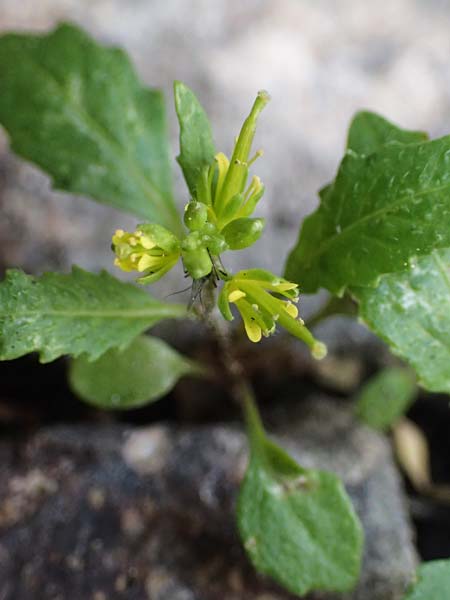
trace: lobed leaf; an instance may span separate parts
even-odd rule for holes
[[[41,362],[49,362],[62,355],[78,356],[84,354],[91,360],[95,360],[112,347],[124,348],[139,334],[163,319],[185,316],[186,310],[183,306],[162,303],[149,296],[147,292],[132,285],[121,282],[105,272],[94,275],[75,266],[70,274],[46,273],[37,279],[18,270],[8,270],[5,280],[0,284],[0,360],[10,360],[32,352],[39,352]]]
[[[69,380],[74,391],[86,402],[105,409],[127,409],[136,408],[157,400],[171,390],[180,378],[186,375],[199,375],[201,371],[199,366],[192,361],[182,356],[163,341],[155,337],[139,336],[132,341],[130,345],[122,349],[113,348],[94,361],[90,361],[83,355],[71,362]]]
[[[193,198],[197,198],[197,183],[204,168],[212,164],[214,160],[215,152],[210,123],[202,106],[192,91],[182,82],[176,81],[174,85],[175,105],[180,127],[180,153],[177,159],[182,169],[186,183]]]
[[[382,430],[388,429],[392,425],[404,414],[414,401],[417,394],[417,389],[415,381],[410,372],[403,368],[397,367],[393,367],[385,369],[370,379],[358,395],[355,408],[357,416],[365,423],[371,427]]]
[[[118,48],[104,48],[75,26],[64,23],[47,35],[9,34],[0,37],[0,120],[10,135],[12,150],[38,165],[51,176],[57,189],[89,196],[100,202],[134,214],[148,221],[155,221],[177,232],[182,226],[173,198],[164,102],[161,92],[142,86],[126,54]]]
[[[388,343],[393,353],[408,361],[416,370],[420,383],[430,391],[450,393],[450,248],[432,252],[429,256],[412,259],[407,271],[382,276],[376,289],[366,288],[352,288],[351,293],[359,302],[359,314],[368,327]]]

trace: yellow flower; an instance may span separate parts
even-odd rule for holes
[[[135,271],[143,274],[137,281],[144,284],[154,282],[160,278],[175,265],[180,256],[179,240],[169,231],[158,224],[144,224],[138,226],[137,230],[133,233],[126,232],[120,229],[116,231],[112,238],[112,247],[116,256],[114,264],[126,272]]]
[[[230,309],[230,303],[235,305],[242,317],[247,335],[252,342],[259,342],[263,336],[267,337],[273,333],[278,324],[290,333],[303,341],[309,346],[314,357],[323,358],[326,353],[326,347],[312,336],[311,332],[306,328],[302,319],[298,318],[298,309],[295,304],[298,300],[299,294],[298,285],[278,277],[267,271],[256,269],[239,272],[226,282],[219,296],[219,307],[225,319],[230,320],[234,318]]]

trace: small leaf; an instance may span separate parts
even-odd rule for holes
[[[414,401],[417,394],[417,388],[414,379],[408,370],[393,367],[385,369],[372,378],[364,387],[357,398],[356,413],[361,420],[373,428],[383,430],[387,429],[403,415]]]
[[[112,347],[124,348],[136,336],[163,319],[185,316],[186,310],[183,306],[162,303],[154,299],[142,289],[130,284],[122,283],[104,271],[98,275],[74,267],[71,274],[44,273],[39,279],[17,270],[8,271],[5,279],[0,285],[0,360],[10,360],[32,352],[39,352],[41,362],[49,362],[62,355],[78,356],[85,353],[93,361]]]
[[[244,546],[252,562],[257,570],[270,576],[294,594],[303,595],[312,590],[348,591],[356,584],[360,569],[362,542],[362,528],[342,484],[335,475],[327,472],[302,468],[282,449],[267,439],[261,425],[250,415],[249,424],[251,443],[250,463],[240,492],[238,504],[238,526]]]
[[[72,361],[69,374],[69,380],[74,391],[86,402],[105,409],[126,409],[137,408],[160,398],[170,391],[180,378],[185,375],[199,375],[200,367],[181,355],[160,339],[146,336],[140,336],[124,349],[112,349],[95,361],[90,361],[84,356]]]
[[[183,83],[176,81],[174,85],[175,105],[180,127],[180,154],[177,159],[182,169],[184,177],[193,198],[197,198],[196,187],[202,170],[214,162],[215,150],[209,120],[204,110],[193,92]]]
[[[408,361],[417,372],[420,384],[431,391],[450,393],[450,249],[433,251],[429,256],[411,260],[409,269],[403,272],[384,275],[376,288],[354,288],[350,291],[359,302],[359,314],[368,327],[388,343],[393,353]]]
[[[351,123],[349,130],[347,144],[347,148],[358,154],[370,154],[376,151],[382,146],[391,142],[398,142],[406,144],[420,142],[427,140],[428,135],[424,132],[407,130],[398,127],[381,116],[375,113],[367,111],[361,111],[356,114]]]
[[[162,224],[175,232],[180,231],[181,221],[174,204],[164,102],[161,92],[142,87],[126,54],[117,48],[104,48],[75,26],[63,24],[47,35],[7,34],[0,38],[0,120],[10,135],[12,148],[16,153],[38,165],[51,176],[57,189],[89,196],[98,201]]]
[[[404,600],[448,600],[450,587],[450,560],[436,560],[422,564],[418,569],[415,583],[411,587],[409,591],[404,598]]]

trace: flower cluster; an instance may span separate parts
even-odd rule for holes
[[[176,264],[180,256],[180,245],[176,236],[162,226],[155,224],[143,224],[138,226],[134,233],[129,233],[119,229],[115,233],[112,238],[112,248],[116,255],[114,264],[125,271],[137,271],[142,274],[137,281],[143,284],[151,283],[158,280]]]
[[[311,349],[312,354],[317,358],[323,358],[326,353],[326,347],[315,339],[298,316],[297,304],[299,296],[298,285],[278,277],[267,271],[259,269],[253,269],[238,272],[224,284],[219,296],[218,306],[225,319],[232,321],[233,317],[230,307],[230,303],[235,305],[242,317],[247,335],[252,342],[259,342],[263,336],[267,337],[273,333],[278,324],[294,336],[305,342]]]
[[[326,352],[326,347],[315,339],[298,316],[297,304],[299,293],[298,286],[267,271],[256,269],[241,271],[232,277],[223,269],[220,255],[227,250],[239,250],[249,246],[259,239],[265,224],[264,219],[251,217],[264,192],[264,186],[256,175],[248,182],[250,165],[263,153],[259,150],[253,157],[249,158],[258,116],[269,100],[267,92],[259,92],[248,117],[245,121],[235,143],[231,159],[219,152],[212,163],[201,168],[191,201],[185,206],[184,222],[188,232],[180,239],[159,224],[140,224],[134,233],[117,230],[112,239],[112,246],[116,255],[115,264],[124,271],[139,271],[140,276],[137,281],[144,284],[156,281],[171,269],[181,257],[186,274],[194,280],[213,278],[215,286],[220,278],[224,283],[218,298],[218,306],[225,319],[233,320],[230,304],[235,306],[241,315],[247,335],[252,342],[259,342],[263,336],[269,336],[274,332],[277,324],[307,344],[315,357],[322,358]]]

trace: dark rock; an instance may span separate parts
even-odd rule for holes
[[[282,600],[292,598],[267,579],[254,573],[240,546],[233,521],[233,504],[246,462],[245,435],[237,428],[218,426],[180,428],[162,425],[141,429],[112,426],[51,427],[21,442],[2,442],[0,454],[4,458],[0,475],[0,600],[111,600],[122,598],[129,600]],[[282,443],[305,465],[331,469],[343,476],[367,532],[363,575],[357,591],[345,597],[354,600],[398,600],[415,566],[415,554],[398,478],[386,439],[354,423],[350,414],[343,406],[319,398],[286,416],[281,409],[269,419],[275,430],[283,430]]]

